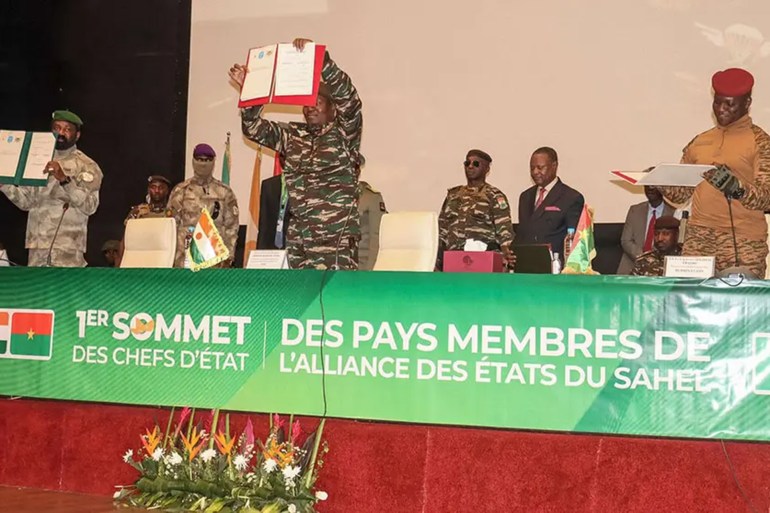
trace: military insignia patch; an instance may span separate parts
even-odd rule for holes
[[[91,172],[85,171],[80,175],[80,179],[84,182],[90,183],[94,180],[94,176]]]
[[[508,208],[508,205],[504,197],[500,196],[498,196],[497,199],[498,206],[501,208]]]

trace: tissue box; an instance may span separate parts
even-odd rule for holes
[[[443,271],[448,272],[504,272],[502,255],[493,251],[476,252],[462,251],[445,251],[443,259]]]

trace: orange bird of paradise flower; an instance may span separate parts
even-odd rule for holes
[[[265,459],[274,459],[281,469],[290,464],[291,464],[294,458],[294,452],[293,448],[287,448],[287,443],[277,444],[275,437],[270,437],[268,444],[263,452]]]
[[[205,444],[205,440],[201,440],[201,433],[198,432],[197,427],[194,427],[189,440],[184,433],[181,433],[181,436],[184,446],[188,453],[189,461],[192,461]]]
[[[228,458],[228,464],[231,459],[231,453],[235,442],[235,438],[230,439],[229,443],[225,434],[220,431],[216,434],[214,439],[221,454],[225,455],[226,454]]]
[[[153,431],[146,430],[146,435],[141,435],[140,437],[143,446],[149,456],[152,456],[158,446],[160,442],[160,431],[158,426],[156,425]]]

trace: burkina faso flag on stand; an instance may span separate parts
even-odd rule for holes
[[[50,310],[6,310],[0,309],[0,358],[30,359],[45,360],[51,359],[54,312]]]

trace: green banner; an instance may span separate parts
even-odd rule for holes
[[[137,404],[177,405],[250,411],[321,415],[324,381],[329,416],[408,422],[641,435],[770,440],[770,284],[759,281],[732,287],[717,280],[701,283],[688,280],[577,276],[288,271],[207,270],[195,274],[185,270],[8,268],[0,270],[0,395]]]

